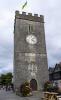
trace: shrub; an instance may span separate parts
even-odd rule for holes
[[[53,86],[53,84],[49,81],[47,81],[44,85],[44,91],[53,92],[58,92],[58,87],[57,86]]]
[[[22,96],[26,96],[30,94],[31,90],[29,83],[30,82],[26,82],[22,84],[20,88],[20,93],[21,91]]]
[[[52,85],[50,81],[46,81],[48,82],[45,82],[44,86],[44,90],[47,91],[48,91],[48,90],[51,86]]]

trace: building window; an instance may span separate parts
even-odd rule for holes
[[[33,27],[34,26],[30,25],[29,25],[28,29],[29,27],[29,32],[33,32]]]
[[[53,75],[54,79],[60,79],[60,73],[58,72],[59,73],[54,73]]]
[[[29,26],[29,33],[30,31],[30,24]]]

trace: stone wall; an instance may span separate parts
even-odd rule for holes
[[[47,57],[46,48],[45,39],[44,24],[44,18],[41,14],[39,18],[37,14],[33,14],[35,15],[33,17],[31,13],[30,12],[27,16],[25,12],[24,12],[21,14],[19,14],[19,11],[16,11],[15,16],[14,31],[14,82],[15,88],[19,88],[22,83],[28,80],[29,82],[32,79],[36,79],[38,86],[38,90],[42,89],[43,87],[44,82],[48,80],[48,70]],[[28,43],[27,44],[26,37],[29,35],[31,34],[35,35],[37,39],[37,43],[33,45]],[[37,73],[36,71],[35,76],[32,76],[30,71],[28,70],[28,66],[31,65],[31,67],[35,65],[36,67],[37,65]],[[29,25],[33,27],[31,31],[29,33]]]

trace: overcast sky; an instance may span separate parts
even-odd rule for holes
[[[35,13],[40,15],[44,15],[45,25],[45,30],[46,42],[47,52],[48,62],[48,66],[53,67],[55,64],[60,62],[61,60],[61,0],[27,0],[28,2],[27,7],[23,10],[21,8],[23,4],[24,4],[26,0],[0,0],[0,73],[5,72],[12,71],[13,69],[13,50],[14,42],[13,44],[14,37],[12,36],[14,36],[13,32],[14,28],[14,21],[15,11],[18,10],[19,10],[21,14],[22,11],[24,11],[28,12],[26,13],[30,12],[34,14]]]

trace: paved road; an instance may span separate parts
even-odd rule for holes
[[[37,97],[38,98],[34,97],[20,97],[16,95],[12,92],[7,92],[4,90],[0,90],[0,100],[41,100],[41,99]]]
[[[33,96],[29,97],[20,97],[16,95],[11,91],[10,93],[10,91],[6,92],[5,90],[0,90],[0,100],[41,100],[40,97],[31,97]],[[60,100],[61,100],[61,98],[59,99]]]

